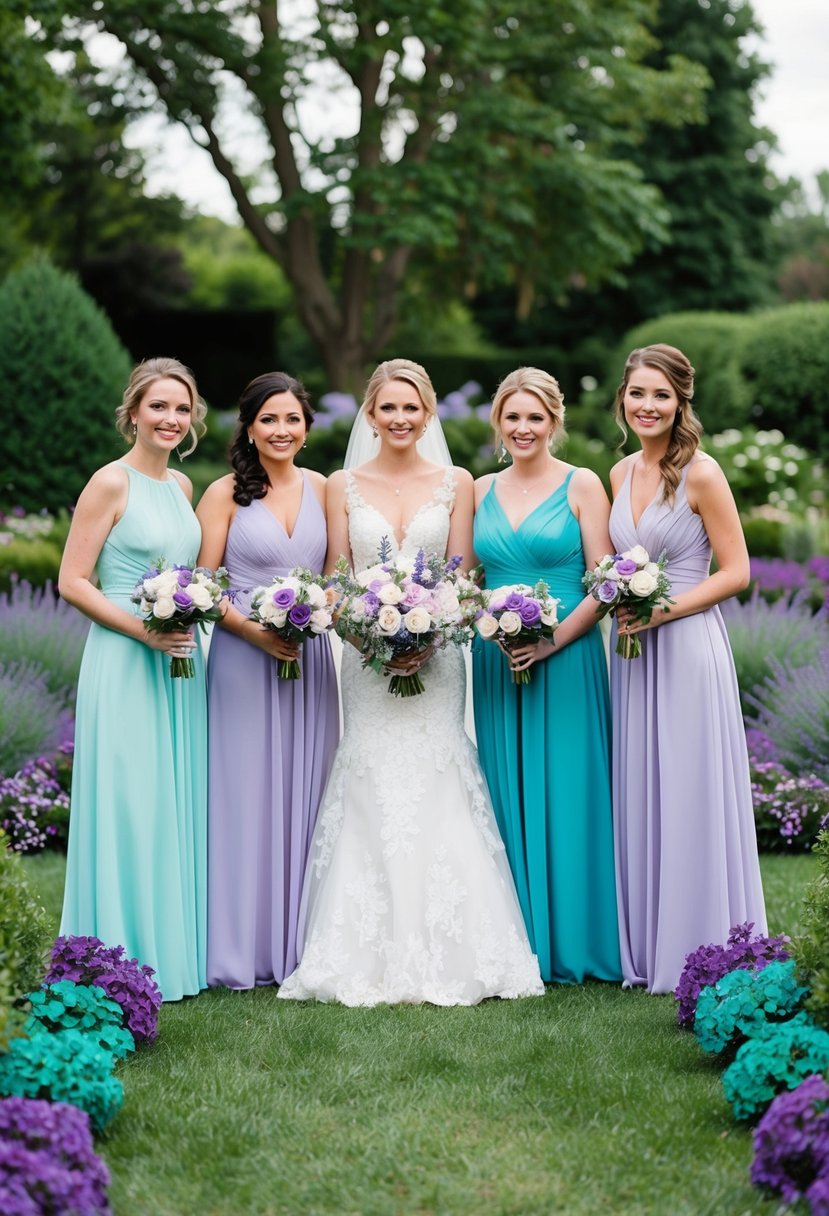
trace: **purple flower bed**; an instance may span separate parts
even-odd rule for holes
[[[807,666],[794,666],[772,659],[770,665],[772,674],[747,698],[751,714],[746,725],[758,730],[770,740],[776,749],[776,760],[792,774],[812,774],[829,784],[829,646],[824,646],[813,663]]]
[[[51,983],[62,980],[71,980],[78,984],[95,985],[103,989],[107,996],[118,1003],[124,1011],[124,1022],[137,1044],[152,1041],[157,1035],[158,1011],[162,1001],[161,991],[153,979],[154,970],[135,959],[127,959],[123,946],[108,947],[96,937],[70,936],[57,938],[53,947],[50,966],[43,983]]]
[[[818,1203],[812,1206],[812,1212],[826,1212],[826,1208],[820,1206],[822,1190],[824,1199],[829,1199],[829,1086],[822,1076],[815,1074],[808,1077],[795,1089],[781,1094],[772,1101],[754,1132],[754,1157],[751,1169],[752,1182],[782,1196],[786,1203],[793,1203],[803,1196]],[[814,1192],[810,1190],[819,1179],[824,1185]]]
[[[759,969],[775,961],[784,961],[790,957],[789,939],[784,935],[769,938],[760,934],[752,938],[753,921],[731,928],[726,945],[703,945],[686,956],[685,963],[674,996],[678,1003],[677,1018],[679,1025],[689,1029],[693,1027],[699,995],[704,987],[714,984],[735,969]]]
[[[56,1216],[61,1213],[76,1213],[91,1216],[110,1212],[106,1189],[109,1183],[108,1169],[94,1151],[88,1116],[75,1106],[35,1099],[12,1097],[0,1101],[0,1211],[5,1216]]]
[[[752,794],[758,843],[761,851],[804,850],[810,848],[820,830],[829,824],[829,786],[820,778],[812,774],[794,776],[781,764],[773,759],[759,760],[750,752]],[[775,750],[772,746],[765,750]]]
[[[750,558],[751,587],[756,589],[763,598],[771,601],[781,598],[790,600],[800,592],[807,596],[814,611],[826,606],[829,601],[829,556],[818,556],[803,564],[792,560],[759,558]]]
[[[8,836],[7,844],[12,850],[25,854],[38,852],[46,848],[65,850],[68,834],[72,743],[64,744],[60,754],[53,759],[41,756],[29,761],[13,776],[0,779],[0,825]]]

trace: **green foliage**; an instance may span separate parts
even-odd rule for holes
[[[790,183],[790,191],[776,223],[776,242],[779,261],[777,272],[777,287],[782,298],[788,302],[829,299],[829,170],[816,174],[818,197],[815,205],[799,183]]]
[[[290,306],[290,288],[279,266],[263,252],[247,229],[230,225],[215,217],[197,216],[184,227],[176,242],[183,256],[184,267],[192,282],[186,298],[188,305],[211,310],[286,309]]]
[[[445,294],[477,291],[495,283],[514,282],[523,294],[564,289],[576,272],[586,283],[601,283],[665,228],[659,197],[629,155],[650,120],[672,125],[700,118],[709,72],[678,52],[651,63],[656,43],[646,24],[656,7],[648,0],[621,0],[611,6],[592,0],[528,0],[519,19],[489,0],[460,0],[452,6],[395,4],[357,10],[350,4],[319,4],[308,24],[278,22],[271,7],[245,0],[231,6],[166,1],[149,9],[140,0],[35,0],[34,13],[46,22],[54,46],[72,50],[95,28],[121,40],[132,68],[102,69],[97,79],[118,78],[124,105],[143,112],[149,95],[205,142],[233,192],[243,221],[292,286],[299,316],[326,366],[331,388],[356,389],[366,367],[393,338],[408,276],[424,275]],[[269,148],[258,172],[245,179],[235,163],[234,124],[224,122],[229,78]],[[322,81],[330,105],[345,92],[358,104],[354,133],[344,137],[302,126]]]
[[[702,446],[720,463],[742,513],[769,504],[783,511],[803,514],[810,508],[821,508],[825,503],[825,471],[809,452],[786,439],[780,430],[765,431],[743,426],[740,430],[732,428],[705,439]]]
[[[17,583],[25,582],[38,587],[43,586],[48,582],[56,585],[63,549],[50,540],[41,539],[29,541],[21,539],[0,547],[0,594],[9,594]]]
[[[800,444],[821,455],[829,455],[829,395],[825,389],[829,380],[829,301],[791,305],[759,314],[751,320],[751,326],[740,354],[740,369],[752,395],[752,414],[764,428],[775,428],[783,432],[788,440]]]
[[[10,276],[0,287],[0,464],[4,471],[0,488],[0,505],[56,510],[74,502],[93,469],[119,454],[121,447],[112,422],[130,369],[129,359],[102,313],[72,278],[38,258]]]
[[[22,1018],[12,1005],[24,993],[39,983],[44,971],[46,950],[50,940],[50,929],[45,912],[34,889],[28,880],[19,856],[6,847],[4,832],[0,831],[0,962],[0,1052],[6,1048],[9,1034],[22,1028]]]
[[[825,829],[819,836],[813,851],[818,859],[819,871],[806,890],[804,898],[803,931],[794,941],[795,956],[812,992],[806,1002],[806,1007],[817,1022],[829,1030],[829,829]]]
[[[743,530],[749,554],[754,557],[778,558],[783,556],[783,547],[785,527],[782,521],[759,516],[755,516],[743,520]]]

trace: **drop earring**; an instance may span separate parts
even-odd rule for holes
[[[507,457],[507,451],[502,439],[496,453],[498,464],[505,464]]]
[[[249,434],[248,439],[248,443],[249,445],[253,445],[253,439]]]
[[[137,435],[137,425],[134,421],[132,424],[132,435],[134,439]]]

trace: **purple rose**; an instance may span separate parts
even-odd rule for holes
[[[429,598],[429,592],[422,586],[413,582],[406,589],[401,605],[407,608],[413,607],[422,603]]]
[[[285,610],[290,609],[295,602],[296,598],[296,593],[294,589],[289,587],[281,587],[274,592],[272,599],[274,606]]]
[[[376,615],[380,605],[380,601],[378,597],[374,592],[369,590],[364,593],[361,598],[365,609],[366,615],[371,616]]]
[[[180,610],[187,611],[193,607],[193,601],[190,595],[185,591],[180,589],[173,594],[173,601]]]
[[[190,568],[186,567],[177,567],[178,571],[178,585],[183,588],[189,586],[192,580],[192,572]]]
[[[518,611],[523,624],[528,627],[534,627],[540,622],[541,616],[541,608],[537,601],[525,598],[523,603]]]
[[[598,598],[602,603],[609,604],[616,599],[618,591],[618,585],[615,581],[607,580],[598,585],[597,594]]]
[[[300,629],[306,627],[310,619],[312,612],[310,604],[306,603],[298,603],[291,608],[288,614],[288,620],[295,626]]]
[[[622,559],[617,560],[614,564],[616,570],[621,577],[631,577],[639,568],[636,562],[631,559]]]
[[[521,594],[516,592],[512,592],[506,596],[504,603],[506,610],[520,613],[522,608],[525,603],[525,597]]]

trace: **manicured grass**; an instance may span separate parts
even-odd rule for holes
[[[581,987],[552,987],[543,999],[488,1003],[470,1010],[396,1006],[367,1011],[279,1002],[272,988],[242,994],[221,990],[163,1008],[159,1041],[119,1068],[126,1094],[124,1109],[98,1146],[113,1173],[112,1198],[116,1216],[360,1214],[573,1213],[774,1213],[776,1207],[747,1182],[751,1134],[734,1123],[721,1091],[719,1069],[698,1049],[692,1035],[676,1030],[673,1000],[592,983]],[[795,931],[802,889],[814,871],[813,858],[799,856],[763,858],[771,930]],[[26,863],[51,912],[59,906],[60,865],[48,855]]]

